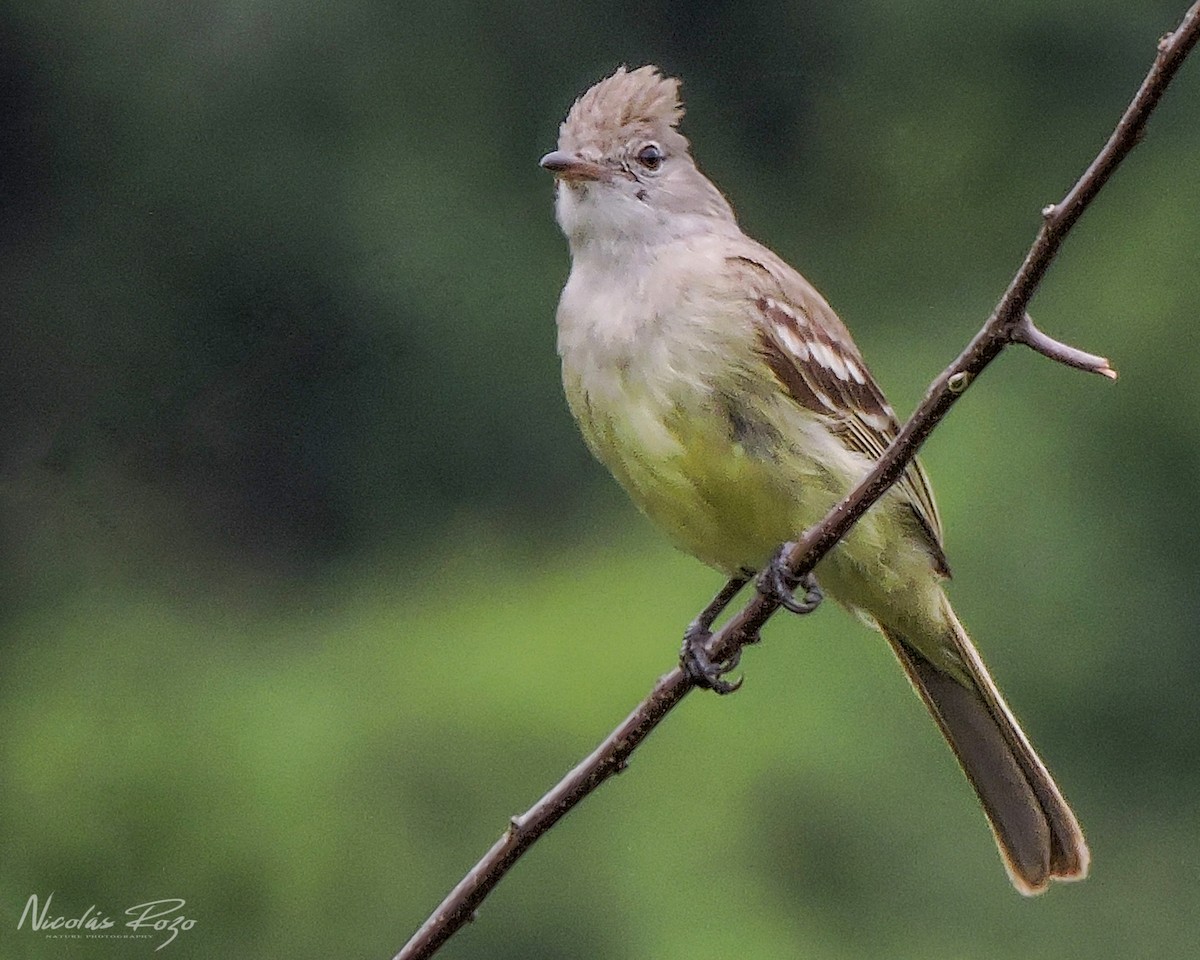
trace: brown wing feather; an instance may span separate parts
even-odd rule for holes
[[[850,448],[871,460],[878,460],[899,431],[897,418],[864,362],[847,329],[819,293],[790,267],[763,249],[764,257],[738,256],[731,259],[751,273],[758,294],[753,303],[760,321],[760,349],[766,362],[797,403],[814,412],[828,417],[834,430]],[[912,460],[897,486],[907,499],[925,535],[937,568],[945,577],[950,575],[941,542],[941,524],[929,481],[918,460]]]

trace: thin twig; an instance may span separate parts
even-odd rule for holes
[[[1038,329],[1029,315],[1025,314],[1022,320],[1012,329],[1012,341],[1024,344],[1042,355],[1068,366],[1099,374],[1113,380],[1117,379],[1117,372],[1110,367],[1106,358],[1091,354],[1065,344],[1050,337]]]
[[[1154,64],[1102,150],[1063,200],[1044,209],[1042,226],[1022,265],[985,325],[960,355],[931,385],[922,403],[865,479],[785,553],[787,565],[796,576],[807,574],[901,475],[929,434],[979,374],[1007,346],[1019,342],[1060,363],[1116,378],[1108,361],[1059,342],[1038,330],[1027,317],[1027,306],[1071,228],[1143,134],[1146,123],[1184,59],[1200,37],[1200,0],[1191,6],[1176,30],[1160,39]],[[692,680],[678,667],[660,679],[646,699],[603,742],[527,812],[512,819],[505,833],[450,893],[393,960],[415,960],[432,956],[466,921],[522,854],[589,793],[624,767],[631,753],[693,688]],[[724,661],[754,636],[779,606],[776,600],[758,594],[713,637],[708,648],[714,657]]]

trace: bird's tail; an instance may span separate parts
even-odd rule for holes
[[[907,637],[888,626],[882,629],[915,688],[931,712],[982,803],[1014,887],[1027,896],[1044,892],[1051,880],[1080,880],[1088,874],[1089,852],[1079,824],[1048,771],[1021,730],[966,633],[946,601],[942,637]],[[939,652],[937,658],[921,654],[921,650]]]

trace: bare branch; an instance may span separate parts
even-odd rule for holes
[[[1071,228],[1142,136],[1146,123],[1181,64],[1200,37],[1200,0],[1188,10],[1178,28],[1160,39],[1154,63],[1104,147],[1062,201],[1044,208],[1042,226],[1022,265],[985,325],[947,369],[932,383],[922,403],[866,478],[817,525],[787,549],[786,562],[795,575],[807,574],[901,475],[929,434],[982,371],[1007,346],[1019,342],[1058,362],[1113,378],[1117,375],[1106,359],[1066,346],[1036,329],[1027,315],[1027,306]],[[678,703],[694,688],[691,680],[678,666],[658,681],[647,698],[595,750],[525,813],[512,819],[504,834],[450,893],[393,960],[415,960],[432,956],[462,925],[526,850],[595,788],[625,767],[628,757]],[[708,652],[716,659],[727,660],[756,634],[778,607],[778,601],[758,594],[711,639]]]
[[[1061,342],[1047,335],[1037,328],[1029,315],[1025,314],[1022,320],[1013,328],[1012,339],[1027,346],[1046,357],[1068,366],[1082,370],[1099,374],[1113,380],[1117,379],[1118,375],[1106,358],[1083,351]]]

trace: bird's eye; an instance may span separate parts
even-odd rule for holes
[[[658,169],[664,161],[665,157],[660,147],[657,144],[651,143],[642,147],[636,154],[636,158],[639,163],[648,170],[653,171]]]

